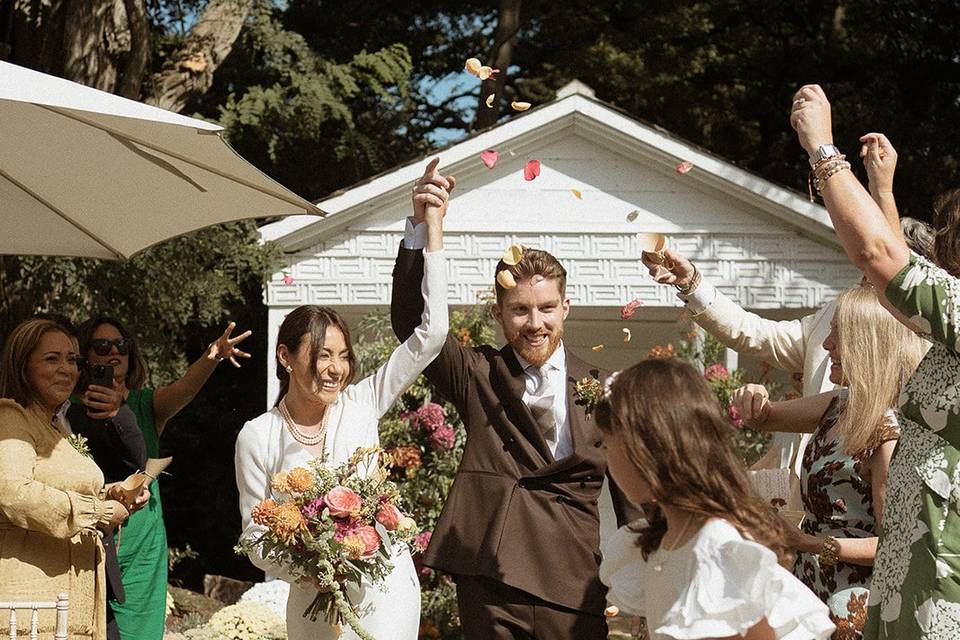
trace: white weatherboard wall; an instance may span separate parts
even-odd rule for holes
[[[566,266],[573,311],[567,325],[566,343],[588,360],[605,367],[621,368],[643,357],[651,346],[679,340],[678,305],[673,288],[654,284],[638,260],[637,232],[664,232],[670,247],[694,259],[704,276],[747,307],[773,317],[797,317],[811,311],[859,279],[835,239],[824,209],[654,128],[631,119],[584,94],[574,93],[451,147],[440,154],[445,173],[454,173],[459,180],[446,221],[445,238],[450,284],[450,304],[470,305],[491,288],[495,265],[507,244],[518,243],[551,251]],[[290,308],[307,303],[336,306],[351,320],[389,305],[392,267],[410,208],[410,190],[429,158],[424,158],[344,191],[317,204],[331,214],[323,220],[289,218],[263,228],[264,238],[278,241],[289,254],[286,269],[273,275],[265,290],[272,354],[278,326]],[[644,300],[644,308],[626,324],[619,319],[620,306],[636,297]],[[485,148],[497,149],[501,156],[494,170],[485,169],[476,155]],[[532,182],[523,181],[522,168],[531,158],[542,161],[542,174]],[[274,400],[277,388],[272,356],[269,362],[268,402]],[[696,166],[686,175],[675,173],[675,164],[685,158]],[[623,344],[623,326],[632,328],[633,341]],[[289,286],[282,283],[284,271],[295,279]],[[590,346],[605,344],[603,352],[590,352]],[[632,222],[625,217],[635,209],[639,216]],[[570,189],[583,193],[578,200]]]

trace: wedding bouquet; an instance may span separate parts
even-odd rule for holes
[[[291,574],[317,587],[318,594],[303,614],[314,621],[323,612],[328,623],[337,628],[346,623],[364,640],[373,640],[361,627],[359,618],[347,595],[349,587],[359,589],[363,578],[375,585],[381,582],[393,569],[390,559],[393,545],[411,545],[418,532],[416,522],[399,509],[399,488],[389,480],[385,460],[378,463],[379,447],[358,449],[347,462],[335,468],[324,468],[322,458],[311,461],[307,468],[299,467],[273,475],[271,482],[274,497],[262,501],[252,509],[251,519],[267,529],[261,533],[241,540],[236,549],[239,554],[254,552],[285,566]]]

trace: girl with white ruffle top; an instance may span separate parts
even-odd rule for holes
[[[640,520],[620,529],[607,543],[599,577],[610,589],[607,600],[626,614],[645,617],[651,640],[681,639],[826,640],[834,630],[827,607],[778,561],[786,552],[787,524],[753,492],[744,463],[735,452],[730,438],[732,427],[703,376],[691,366],[677,359],[644,361],[612,377],[594,411],[608,450],[608,465],[614,479],[634,503],[647,505],[648,523]]]

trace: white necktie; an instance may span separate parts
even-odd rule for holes
[[[535,370],[539,377],[537,388],[528,399],[528,405],[548,444],[555,443],[557,438],[557,426],[554,411],[554,404],[555,394],[550,384],[549,377],[549,366],[545,365]]]

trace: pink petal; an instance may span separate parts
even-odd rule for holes
[[[535,179],[540,173],[541,169],[541,165],[540,161],[536,160],[530,160],[524,168],[524,179],[527,181],[531,181]]]
[[[500,69],[493,68],[491,73],[489,77],[489,79],[494,80],[496,79],[500,72]]]
[[[636,311],[643,303],[641,299],[636,299],[624,305],[621,309],[621,319],[626,320],[630,319],[636,312]]]
[[[285,273],[282,279],[283,284],[288,285],[290,285],[294,283],[294,278],[290,275]]]
[[[680,174],[685,174],[691,171],[695,167],[692,163],[688,161],[681,161],[676,167],[676,172]]]
[[[480,158],[483,163],[488,169],[492,169],[498,161],[499,155],[496,150],[486,150],[480,153]]]

